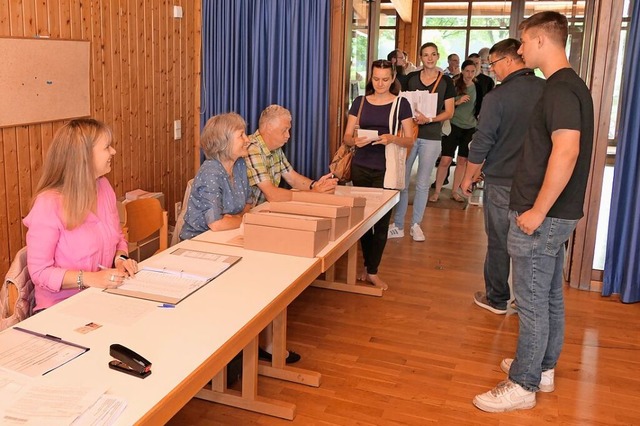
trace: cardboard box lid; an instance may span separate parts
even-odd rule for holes
[[[320,217],[295,215],[295,214],[278,213],[263,211],[255,213],[245,213],[244,218],[245,224],[249,224],[266,226],[289,229],[294,229],[310,231],[326,230],[331,228],[331,219]]]
[[[341,206],[293,201],[289,202],[270,202],[268,209],[269,211],[281,213],[289,213],[334,218],[350,216],[350,206]]]
[[[292,191],[292,200],[295,201],[325,204],[354,207],[364,207],[366,204],[366,198],[362,197],[357,197],[343,196],[331,194],[318,193],[307,191]]]

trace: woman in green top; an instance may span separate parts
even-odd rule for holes
[[[476,67],[473,61],[467,60],[461,64],[461,72],[454,80],[456,91],[454,115],[451,119],[451,131],[449,135],[443,136],[441,157],[436,176],[435,190],[428,201],[434,202],[438,201],[439,195],[448,170],[457,150],[458,154],[452,189],[452,199],[459,202],[464,202],[464,197],[458,192],[464,175],[469,151],[469,145],[477,125],[477,117],[483,94],[479,84],[475,78]]]

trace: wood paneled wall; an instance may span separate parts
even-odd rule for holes
[[[187,182],[194,174],[196,152],[194,148],[199,132],[199,105],[201,1],[171,0],[0,0],[0,37],[43,37],[91,41],[91,108],[93,117],[104,121],[113,129],[116,154],[112,171],[108,176],[118,196],[135,188],[164,192],[167,210],[173,217],[175,202],[181,201]],[[21,221],[29,210],[32,194],[40,177],[43,161],[53,134],[65,122],[51,122],[0,129],[0,274],[3,278],[13,256],[25,243],[25,229]],[[178,142],[173,139],[173,121],[182,120],[182,138]],[[173,5],[182,5],[183,19],[173,18]]]

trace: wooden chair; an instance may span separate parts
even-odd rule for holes
[[[0,330],[7,328],[31,316],[35,304],[34,287],[27,268],[27,248],[23,247],[16,255],[6,275],[5,279],[0,288]]]
[[[158,199],[154,198],[143,198],[125,203],[126,215],[126,227],[128,238],[130,252],[139,248],[142,243],[153,238],[155,233],[159,233],[159,247],[156,253],[160,251],[165,250],[168,246],[168,219],[167,212],[163,210]]]
[[[190,179],[187,184],[187,186],[183,198],[182,203],[182,207],[176,219],[176,224],[172,236],[170,244],[172,246],[180,242],[179,236],[182,228],[184,224],[184,218],[186,213],[192,187],[194,179]]]

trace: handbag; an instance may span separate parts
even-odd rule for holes
[[[403,190],[405,186],[406,164],[407,148],[394,143],[390,143],[385,146],[385,157],[386,167],[383,184],[384,188]],[[389,118],[389,125],[390,133],[402,137],[403,131],[400,125],[399,113],[400,101],[400,97],[396,97],[392,105]]]
[[[347,145],[343,142],[336,152],[329,166],[331,172],[341,183],[345,183],[351,181],[351,163],[356,150],[356,146],[351,146]],[[355,131],[357,131],[362,110],[365,100],[363,95],[358,111]]]

